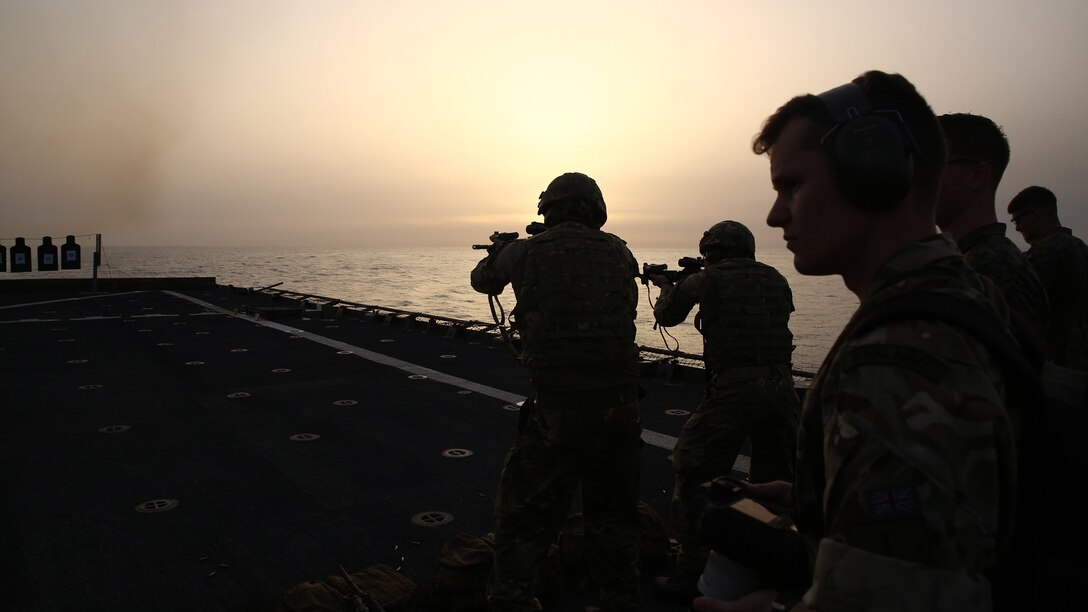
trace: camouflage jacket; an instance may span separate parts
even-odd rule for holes
[[[564,223],[528,239],[512,241],[479,262],[471,273],[471,285],[477,292],[500,295],[508,284],[512,285],[517,303],[512,311],[512,327],[521,331],[524,353],[538,358],[525,360],[534,385],[540,388],[569,389],[595,389],[634,383],[639,380],[638,348],[634,341],[635,331],[634,323],[638,297],[637,284],[638,264],[623,241],[614,235],[573,223]],[[601,303],[622,305],[623,313],[602,313],[613,322],[609,327],[614,329],[602,336],[596,325],[602,322],[579,319],[567,322],[566,328],[595,329],[588,338],[555,339],[546,333],[535,334],[554,346],[544,350],[539,346],[527,346],[536,342],[529,332],[534,323],[552,313],[535,312],[545,304],[528,304],[526,283],[531,280],[533,269],[531,260],[534,244],[556,239],[563,234],[565,245],[577,244],[579,237],[608,245],[604,248],[586,249],[583,255],[603,261],[585,262],[587,283],[575,283],[591,287],[598,284],[593,277],[607,276],[608,285],[623,284],[622,290],[601,297]],[[589,316],[584,304],[557,305],[553,299],[548,302],[552,309],[562,309],[567,317]],[[555,282],[564,292],[572,289],[567,273],[579,267],[576,262],[563,258],[563,277]],[[550,295],[545,285],[536,289],[537,298]],[[569,355],[570,359],[548,360],[548,354]],[[549,280],[541,279],[539,283],[547,284]],[[608,290],[600,285],[602,292]]]
[[[1016,310],[1035,326],[1041,337],[1045,334],[1049,307],[1046,291],[1028,258],[1006,235],[1006,225],[1001,223],[993,223],[975,229],[960,238],[957,244],[969,266],[978,273],[989,278],[1002,293],[1010,307]]]
[[[1016,478],[1015,439],[1005,405],[1005,387],[998,366],[977,339],[939,320],[895,320],[853,337],[850,328],[875,306],[897,296],[918,291],[941,292],[972,303],[1007,326],[1008,308],[994,287],[967,266],[949,237],[937,236],[910,245],[883,264],[846,329],[826,359],[805,398],[799,431],[797,474],[794,491],[799,529],[813,548],[813,584],[805,599],[824,610],[991,610],[991,588],[986,576],[1008,534]]]
[[[1027,256],[1034,266],[1048,294],[1050,307],[1049,327],[1045,337],[1054,359],[1058,364],[1088,372],[1088,323],[1086,319],[1088,308],[1088,248],[1083,241],[1073,236],[1071,230],[1063,227],[1035,242],[1027,252]]]
[[[791,365],[792,337],[788,324],[790,315],[794,310],[791,290],[785,278],[774,268],[750,258],[728,258],[709,265],[706,269],[684,278],[671,288],[663,288],[654,307],[654,317],[659,324],[668,327],[681,323],[697,303],[701,307],[694,324],[704,337],[704,358],[708,369],[771,365]]]

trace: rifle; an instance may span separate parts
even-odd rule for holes
[[[643,263],[643,271],[640,277],[644,285],[649,283],[648,276],[652,274],[665,276],[669,281],[674,283],[703,269],[705,263],[703,257],[682,257],[678,261],[679,270],[672,270],[668,269],[667,264],[659,264]]]
[[[516,346],[506,325],[506,315],[497,294],[488,294],[488,300],[490,309],[497,328],[506,344],[517,358],[521,358],[520,352]],[[472,245],[472,249],[486,249],[488,253],[488,260],[498,252],[498,248],[507,243],[516,240],[520,235],[516,232],[509,232],[503,233],[496,231],[491,235],[492,245]],[[545,224],[540,222],[532,222],[525,227],[527,235],[533,236],[544,232],[547,228]]]
[[[359,588],[351,576],[342,565],[338,566],[342,576],[354,593],[348,597],[352,603],[353,612],[385,612],[380,603],[369,593]]]
[[[471,248],[475,250],[490,250],[496,243],[503,242],[509,242],[519,238],[519,232],[503,232],[495,231],[490,237],[492,244],[473,244]],[[526,233],[530,236],[538,234],[544,231],[546,227],[542,222],[532,222],[525,227]]]

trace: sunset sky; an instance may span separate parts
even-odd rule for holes
[[[1013,155],[998,194],[999,219],[1013,194],[1034,183],[1057,193],[1061,220],[1083,238],[1088,236],[1088,62],[1088,2],[1073,0],[746,2],[725,0],[528,2],[490,0],[428,1],[240,0],[0,0],[0,239],[9,247],[13,237],[98,233],[114,245],[456,246],[483,241],[493,230],[520,230],[535,217],[536,195],[559,173],[579,170],[597,178],[609,206],[608,229],[637,246],[693,246],[707,226],[727,218],[747,223],[763,246],[781,246],[780,233],[764,224],[772,198],[766,158],[752,155],[750,141],[767,115],[795,94],[822,92],[872,68],[901,73],[916,85],[937,113],[971,112],[988,116],[1005,128]]]

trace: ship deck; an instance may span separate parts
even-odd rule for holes
[[[273,292],[215,285],[213,278],[112,285],[108,291],[0,283],[0,378],[3,388],[0,470],[6,490],[0,508],[6,611],[278,610],[283,592],[298,583],[377,563],[387,564],[422,585],[435,580],[439,548],[457,533],[484,534],[492,529],[494,497],[501,463],[517,432],[517,403],[530,392],[527,376],[492,328],[415,314],[300,300]],[[672,483],[670,451],[681,426],[703,395],[698,373],[646,364],[641,497],[667,521]],[[597,599],[593,592],[563,592],[548,609],[580,610]],[[686,610],[655,598],[649,584],[656,571],[644,575],[644,610]]]

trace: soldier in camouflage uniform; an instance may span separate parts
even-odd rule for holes
[[[799,404],[791,373],[792,335],[787,324],[794,308],[791,290],[785,278],[772,267],[755,260],[754,237],[746,226],[734,221],[723,221],[706,230],[698,246],[707,268],[673,283],[663,275],[648,276],[662,290],[653,310],[658,324],[671,327],[683,322],[696,304],[700,306],[694,322],[704,338],[704,355],[707,378],[705,398],[685,424],[672,453],[675,479],[672,501],[672,532],[681,546],[674,577],[657,577],[655,587],[661,596],[687,603],[695,596],[697,581],[710,552],[688,521],[690,499],[699,485],[730,473],[746,436],[752,440],[751,478],[757,482],[791,479]]]
[[[496,555],[487,590],[491,610],[513,611],[541,609],[533,594],[545,557],[569,511],[573,495],[581,482],[586,554],[592,578],[601,588],[601,607],[606,610],[626,610],[640,603],[638,557],[640,530],[638,504],[641,440],[638,357],[634,323],[637,301],[637,262],[622,239],[600,230],[607,218],[605,203],[595,180],[581,173],[566,173],[552,181],[540,197],[538,213],[543,215],[546,230],[527,239],[498,244],[470,273],[473,289],[495,295],[512,283],[517,301],[511,318],[522,339],[522,362],[529,372],[534,394],[522,409],[531,411],[503,465],[496,502]]]
[[[1048,294],[1050,306],[1050,324],[1045,337],[1055,363],[1088,372],[1088,266],[1088,248],[1082,240],[1074,236],[1071,230],[1062,226],[1057,216],[1056,197],[1050,190],[1039,186],[1031,186],[1018,193],[1010,202],[1008,209],[1016,229],[1030,246],[1027,255],[1038,273]]]
[[[937,205],[936,220],[939,227],[956,241],[968,264],[976,271],[993,281],[1011,307],[1032,323],[1042,337],[1045,333],[1049,307],[1046,291],[1027,257],[1006,235],[1006,225],[997,221],[995,205],[997,187],[1010,159],[1009,144],[1001,128],[988,118],[971,114],[946,114],[938,117],[945,139],[948,156]]]
[[[968,332],[925,315],[890,320],[855,335],[851,327],[886,300],[921,292],[938,292],[962,301],[993,322],[995,333],[1010,334],[1005,300],[965,262],[949,237],[935,234],[934,211],[945,160],[943,137],[929,105],[903,76],[873,71],[819,96],[805,95],[790,100],[768,119],[752,145],[757,154],[769,153],[772,183],[777,193],[767,224],[781,228],[799,273],[811,275],[839,274],[860,300],[859,308],[820,368],[802,406],[795,480],[747,487],[750,496],[795,501],[798,529],[811,547],[812,581],[800,602],[787,593],[761,591],[748,595],[732,609],[768,610],[772,598],[779,597],[779,609],[938,611],[992,610],[991,584],[986,577],[1010,533],[1016,474],[1014,435],[1006,409],[1005,380],[983,344]],[[722,603],[700,598],[695,608],[711,610]]]

